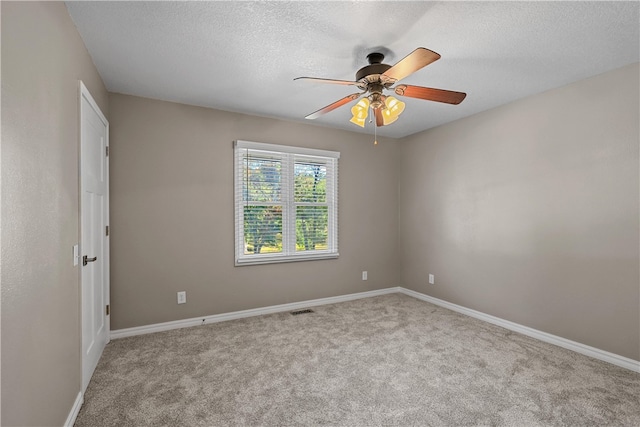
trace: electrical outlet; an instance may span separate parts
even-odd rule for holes
[[[362,271],[362,280],[364,281],[368,280],[368,275],[367,271]]]
[[[433,274],[429,274],[429,284],[435,284],[435,276]]]
[[[179,291],[181,292],[177,292],[177,302],[178,304],[182,304],[186,303],[186,291]]]

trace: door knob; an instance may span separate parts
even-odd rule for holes
[[[86,256],[85,254],[83,257],[83,266],[85,266],[90,262],[95,262],[97,260],[97,256],[92,258],[88,258],[87,254]]]

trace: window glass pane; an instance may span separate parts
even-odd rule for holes
[[[250,156],[245,157],[243,174],[244,182],[243,196],[245,201],[252,202],[281,202],[281,160],[255,157]]]
[[[326,186],[327,182],[326,177],[327,173],[327,169],[326,165],[300,162],[296,162],[294,168],[295,184],[295,191],[294,198],[295,202],[306,202],[321,203],[326,202]]]
[[[296,251],[301,251],[324,250],[328,249],[328,206],[296,206]]]
[[[274,253],[278,253],[282,252],[282,206],[244,206],[244,254]]]

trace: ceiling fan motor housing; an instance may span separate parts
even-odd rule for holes
[[[356,81],[359,81],[370,75],[378,75],[382,74],[388,70],[392,66],[387,64],[383,64],[382,61],[384,59],[384,55],[380,53],[375,52],[368,55],[367,58],[370,64],[364,67],[357,71],[356,76]]]

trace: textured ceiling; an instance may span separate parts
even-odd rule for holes
[[[441,53],[442,58],[405,79],[401,83],[467,92],[467,99],[458,106],[406,98],[406,110],[395,123],[379,129],[382,136],[402,137],[534,94],[639,61],[640,4],[635,2],[322,2],[67,2],[68,9],[109,91],[288,120],[305,121],[304,116],[358,90],[353,87],[294,81],[299,76],[353,80],[358,69],[367,64],[365,55],[376,50],[386,54],[385,63],[394,64],[419,46]],[[350,123],[350,106],[344,106],[312,122],[319,125],[372,133],[372,123],[362,129]]]

